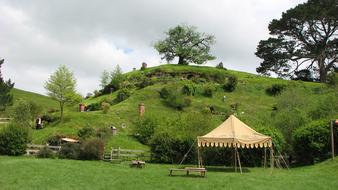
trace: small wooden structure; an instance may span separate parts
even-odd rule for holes
[[[130,166],[131,167],[143,168],[145,165],[145,161],[139,160],[132,160]]]
[[[44,145],[28,144],[27,143],[26,155],[31,156],[31,155],[35,155],[37,153],[42,149],[46,147],[47,148],[51,150],[55,153],[59,152],[61,150],[61,146],[56,146]]]

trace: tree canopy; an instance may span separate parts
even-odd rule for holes
[[[256,55],[264,60],[256,70],[257,72],[265,75],[269,75],[274,72],[280,77],[292,77],[297,74],[301,70],[307,70],[319,76],[320,82],[326,82],[327,74],[333,70],[336,66],[338,59],[338,4],[337,0],[310,0],[307,2],[299,5],[284,12],[281,19],[274,19],[269,25],[269,31],[272,36],[266,40],[261,40],[258,45]]]
[[[215,38],[213,35],[209,35],[204,33],[197,32],[196,30],[197,28],[193,26],[179,25],[170,29],[166,34],[166,39],[156,42],[154,46],[157,51],[158,51],[160,55],[164,56],[160,59],[166,59],[166,61],[171,62],[176,57],[178,57],[178,64],[182,64],[187,65],[190,63],[201,64],[205,63],[206,61],[215,59],[215,57],[209,54],[210,46],[215,43]]]
[[[64,107],[65,103],[74,102],[74,99],[75,100],[79,99],[79,95],[77,94],[75,89],[76,83],[76,78],[75,80],[73,73],[65,66],[63,65],[58,68],[56,72],[51,75],[49,79],[45,83],[45,88],[48,92],[48,95],[59,102],[61,114],[61,122],[63,119],[63,115]]]
[[[1,111],[5,110],[7,106],[11,105],[13,102],[13,97],[11,93],[12,88],[14,87],[14,83],[12,83],[10,79],[6,81],[2,78],[1,70],[1,66],[4,62],[4,59],[0,59],[0,111]]]

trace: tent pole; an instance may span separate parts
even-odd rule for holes
[[[331,129],[331,141],[332,155],[332,160],[334,160],[335,154],[335,149],[334,144],[335,146],[334,141],[334,132],[333,125],[334,121],[333,120],[329,123],[331,123],[330,127]]]
[[[197,146],[198,162],[198,167],[200,168],[201,167],[200,158],[200,153],[199,146]]]
[[[266,161],[267,161],[266,157],[267,151],[266,152],[266,147],[264,147],[264,168],[266,168]]]
[[[274,155],[273,150],[273,145],[271,145],[270,150],[270,161],[271,173],[271,175],[274,168],[274,157],[273,153]]]
[[[238,162],[241,174],[242,174],[242,171],[240,158],[239,153],[237,147],[236,148],[236,152],[238,160]]]
[[[236,150],[236,146],[234,149],[234,162],[235,172],[237,172],[237,161]]]

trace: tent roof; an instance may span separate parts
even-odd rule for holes
[[[241,121],[233,115],[232,115],[219,126],[207,134],[201,137],[198,137],[198,147],[210,146],[231,147],[235,146],[244,148],[244,147],[248,148],[261,147],[272,147],[272,141],[271,137],[262,134],[257,132]]]

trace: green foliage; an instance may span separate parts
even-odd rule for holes
[[[106,86],[108,86],[111,81],[111,77],[110,73],[106,70],[104,70],[101,75],[100,85],[103,90]]]
[[[47,147],[42,148],[39,152],[38,152],[36,156],[39,158],[56,158],[56,154],[50,149]]]
[[[78,136],[82,139],[87,139],[95,135],[95,129],[91,127],[83,127],[85,128],[81,128],[78,132]]]
[[[113,88],[113,91],[115,91],[119,90],[122,86],[121,86],[124,79],[124,77],[121,69],[119,65],[116,65],[116,66],[112,72],[111,73],[111,81],[109,85],[106,87]]]
[[[273,84],[272,86],[267,88],[265,91],[268,95],[275,96],[280,95],[282,91],[286,88],[286,85],[280,84]]]
[[[80,144],[76,143],[65,143],[67,144],[63,144],[59,153],[59,158],[66,159],[79,159],[80,150],[81,150]]]
[[[259,126],[261,127],[257,127],[257,131],[267,136],[270,136],[272,138],[274,149],[280,152],[283,152],[281,151],[285,150],[286,142],[283,135],[279,129],[272,127],[265,127]]]
[[[100,139],[91,139],[93,140],[84,141],[82,145],[81,146],[79,157],[79,159],[84,160],[101,160],[103,156],[104,150],[104,142]]]
[[[172,28],[166,33],[167,37],[163,41],[159,41],[155,43],[154,47],[159,53],[159,54],[163,55],[162,59],[166,59],[169,62],[173,60],[176,56],[179,59],[178,64],[182,64],[186,65],[190,63],[201,64],[205,63],[206,61],[215,59],[215,57],[209,54],[210,46],[216,42],[214,36],[205,34],[204,33],[200,33],[196,31],[196,27],[184,25],[179,25],[174,28]]]
[[[332,72],[330,72],[327,77],[327,84],[334,87],[334,86],[338,86],[338,72],[336,71]]]
[[[96,111],[101,109],[101,104],[97,102],[90,104],[87,106],[86,105],[86,110],[89,111]]]
[[[60,146],[61,144],[61,139],[67,136],[60,134],[55,134],[57,135],[50,136],[47,140],[48,144],[52,146]]]
[[[293,144],[295,153],[297,155],[297,159],[300,163],[305,164],[313,164],[318,161],[326,159],[330,155],[328,155],[330,144],[330,131],[329,124],[328,120],[317,120],[303,127],[299,128],[294,132],[293,136],[294,140]]]
[[[13,95],[11,94],[11,90],[12,90],[14,86],[14,82],[13,84],[10,79],[8,81],[4,81],[1,74],[1,66],[4,62],[4,59],[0,59],[0,111],[4,111],[8,105],[9,106],[12,105],[13,101]]]
[[[118,91],[120,92],[117,93],[117,97],[116,98],[117,102],[121,102],[127,99],[131,94],[130,90],[126,89],[128,88],[124,88]]]
[[[179,110],[183,110],[184,107],[189,107],[191,105],[191,101],[192,101],[190,97],[183,96],[182,94],[171,94],[165,99],[165,103],[169,106],[175,108]]]
[[[167,86],[166,86],[162,88],[161,89],[159,92],[161,98],[166,99],[170,96],[172,90],[174,90],[174,89]]]
[[[30,142],[30,136],[29,129],[25,127],[17,126],[19,125],[10,124],[10,125],[6,127],[2,130],[0,132],[0,154],[17,156],[26,153],[26,151],[27,143]]]
[[[154,134],[155,130],[158,125],[157,121],[155,117],[156,116],[148,116],[144,118],[140,118],[135,124],[134,134],[137,139],[142,143],[145,144],[149,144],[150,139],[151,139]]]
[[[212,97],[213,96],[213,92],[216,90],[214,85],[210,84],[205,84],[203,88],[204,88],[203,95],[207,97]]]
[[[45,83],[45,88],[48,92],[48,95],[52,98],[59,102],[60,106],[61,113],[60,117],[61,121],[63,121],[63,117],[64,107],[65,104],[74,101],[74,99],[78,99],[78,96],[75,90],[76,82],[74,75],[66,66],[62,65],[57,69],[57,71],[51,75],[49,79]]]
[[[281,18],[272,20],[269,25],[270,34],[274,36],[269,38],[270,39],[260,41],[257,50],[256,55],[264,60],[263,61],[260,66],[256,69],[258,73],[268,75],[272,72],[275,73],[281,77],[286,77],[291,75],[300,68],[300,65],[304,66],[319,74],[321,82],[326,82],[328,71],[333,68],[337,58],[337,38],[336,34],[338,30],[337,24],[338,14],[337,16],[338,9],[336,0],[327,0],[323,1],[315,0],[310,0],[305,3],[300,4],[295,7],[290,9],[283,13]]]
[[[186,82],[183,86],[182,88],[182,92],[184,95],[193,96],[196,94],[196,88],[197,88],[195,84],[191,82]]]
[[[110,104],[106,102],[102,102],[101,104],[101,108],[103,113],[106,114],[108,113],[110,108]]]
[[[142,77],[140,81],[137,85],[139,88],[145,88],[146,87],[154,84],[152,80],[150,79],[152,78],[146,77]]]
[[[96,133],[96,137],[100,139],[104,140],[108,139],[109,136],[111,136],[112,132],[110,129],[105,127],[106,128],[101,128],[97,129]]]
[[[38,116],[41,111],[41,107],[35,103],[30,101],[30,102],[25,101],[23,100],[19,100],[14,106],[12,109],[12,113],[11,114],[16,124],[25,127],[29,127],[31,126],[31,122]]]
[[[312,105],[310,109],[309,110],[308,114],[311,119],[316,120],[322,118],[330,118],[330,116],[335,116],[333,115],[337,114],[338,106],[337,101],[338,103],[338,97],[335,93],[335,95],[328,95],[322,98],[318,99],[318,101],[311,104]]]
[[[223,89],[228,92],[231,92],[235,90],[238,82],[238,80],[236,76],[230,76],[229,75],[228,80],[226,84],[224,84]]]

